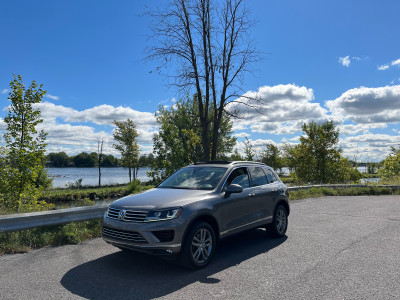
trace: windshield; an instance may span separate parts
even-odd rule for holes
[[[158,188],[169,188],[186,189],[209,190],[213,190],[217,185],[220,181],[222,177],[225,173],[227,169],[222,167],[189,167],[183,168],[178,171],[172,175],[159,185]]]

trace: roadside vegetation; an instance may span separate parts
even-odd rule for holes
[[[72,223],[63,225],[39,227],[37,228],[7,233],[0,233],[0,254],[21,253],[27,252],[27,251],[48,246],[59,246],[69,244],[77,244],[89,239],[99,237],[101,236],[101,226],[102,220],[98,219],[94,220]]]
[[[372,185],[361,187],[337,188],[319,187],[302,190],[294,191],[290,191],[289,196],[290,200],[297,200],[309,198],[315,198],[329,196],[361,196],[384,195],[400,195],[400,189],[393,189],[389,187],[379,187]]]

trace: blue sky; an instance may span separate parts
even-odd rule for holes
[[[280,146],[283,142],[296,143],[301,132],[301,122],[334,120],[341,132],[341,145],[346,156],[360,160],[382,160],[389,151],[389,146],[400,144],[400,41],[398,37],[400,1],[291,1],[247,0],[247,5],[257,23],[249,34],[254,38],[258,50],[264,52],[264,60],[257,64],[255,76],[247,76],[242,86],[243,92],[256,93],[262,96],[265,115],[261,117],[250,112],[235,125],[239,150],[246,135],[258,150],[266,143],[273,142]],[[48,151],[65,151],[69,154],[95,150],[98,137],[107,136],[107,152],[116,154],[112,148],[112,120],[131,118],[137,123],[140,135],[139,141],[144,153],[151,151],[151,135],[158,130],[153,115],[159,105],[173,105],[173,99],[179,97],[175,89],[166,87],[166,80],[155,72],[156,64],[143,61],[149,30],[149,18],[142,15],[146,6],[156,8],[161,1],[0,1],[0,118],[6,115],[8,88],[13,74],[21,74],[26,84],[34,80],[45,85],[48,93],[41,108],[49,141]],[[4,122],[0,119],[0,130],[4,130]]]

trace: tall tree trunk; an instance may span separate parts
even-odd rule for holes
[[[98,167],[99,177],[99,183],[98,184],[100,188],[101,186],[101,168],[100,163]]]
[[[131,167],[128,167],[129,173],[129,182],[132,182],[132,178],[131,180],[132,176],[131,171]]]

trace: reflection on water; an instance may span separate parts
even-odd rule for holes
[[[94,186],[98,185],[98,168],[47,168],[48,174],[53,180],[53,187],[55,188],[66,187],[67,184],[76,182],[77,180],[82,179],[82,185],[87,185]],[[128,168],[116,167],[118,168],[101,168],[101,181],[102,185],[121,184],[128,183],[129,179]],[[138,174],[138,179],[142,181],[146,181],[151,179],[147,175],[147,173],[150,169],[146,167],[139,169]]]

